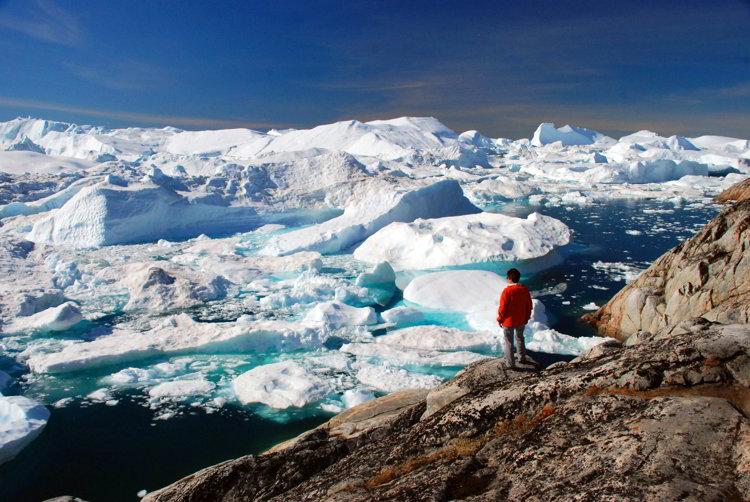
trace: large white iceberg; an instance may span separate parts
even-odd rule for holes
[[[10,460],[39,435],[49,419],[50,414],[47,408],[32,400],[22,396],[0,396],[0,464]]]
[[[455,312],[471,312],[496,309],[502,291],[509,282],[494,272],[475,270],[452,270],[421,275],[413,279],[405,289],[403,294],[404,299],[427,308]]]
[[[479,209],[469,202],[463,194],[459,184],[453,180],[443,180],[428,186],[408,191],[396,189],[374,193],[346,207],[342,215],[317,225],[280,235],[271,240],[261,253],[271,255],[285,255],[304,250],[310,250],[325,253],[333,253],[346,249],[363,240],[392,222],[409,222],[419,218],[429,218],[477,213]]]
[[[59,244],[76,247],[93,247],[116,244],[158,240],[160,238],[184,238],[210,232],[246,229],[257,223],[258,217],[252,208],[232,208],[216,197],[208,196],[190,199],[164,187],[149,185],[130,185],[126,187],[104,184],[82,188],[77,194],[52,214],[36,222],[29,235],[29,239],[36,242]]]
[[[320,401],[331,391],[330,386],[322,379],[295,361],[290,360],[259,366],[248,371],[234,379],[232,387],[239,401],[244,404],[261,403],[273,408],[302,407],[309,403]]]
[[[567,244],[570,238],[570,230],[565,224],[554,218],[536,213],[531,214],[524,219],[495,213],[476,214],[425,220],[420,219],[410,223],[393,223],[374,234],[355,250],[354,257],[359,260],[373,263],[387,260],[395,270],[412,270],[429,269],[492,261],[508,261],[533,258],[545,255],[555,247]]]

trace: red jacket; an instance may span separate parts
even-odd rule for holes
[[[530,318],[532,310],[532,302],[530,294],[527,288],[520,284],[516,284],[510,283],[503,291],[500,298],[497,320],[502,326],[509,327],[521,326],[527,324]]]

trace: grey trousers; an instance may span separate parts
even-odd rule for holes
[[[504,345],[505,359],[508,367],[514,367],[515,365],[513,349],[513,334],[515,331],[516,348],[518,353],[522,359],[526,357],[525,344],[523,334],[525,325],[510,327],[503,327],[504,339]]]

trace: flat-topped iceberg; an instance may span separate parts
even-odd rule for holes
[[[424,325],[405,328],[390,332],[375,339],[377,344],[383,344],[401,348],[412,348],[416,349],[449,351],[464,350],[490,350],[494,348],[499,340],[495,334],[487,331],[470,332],[448,327],[432,325]]]
[[[158,326],[144,332],[116,331],[92,341],[69,344],[58,352],[34,355],[28,359],[27,363],[31,370],[38,373],[59,373],[140,360],[169,354],[227,352],[259,352],[310,349],[319,348],[324,340],[318,329],[296,323],[277,321],[239,322],[211,323],[194,322],[186,313],[168,317]]]
[[[431,388],[441,383],[443,379],[434,375],[420,374],[408,371],[404,369],[387,366],[362,363],[357,364],[356,378],[363,384],[385,392],[395,392],[408,389],[424,389]]]
[[[614,140],[596,131],[568,125],[558,128],[552,123],[543,123],[538,126],[531,141],[531,144],[538,147],[559,141],[564,146],[589,145],[599,141],[605,140],[614,143]]]
[[[327,395],[331,390],[330,386],[323,380],[297,362],[289,360],[276,363],[259,366],[248,371],[234,379],[232,387],[239,401],[244,404],[261,403],[273,408],[302,407],[309,403],[319,401]]]
[[[492,261],[508,261],[533,258],[545,255],[555,247],[567,244],[570,238],[570,229],[557,219],[532,212],[526,219],[486,212],[478,214],[424,220],[420,219],[410,223],[393,223],[374,234],[355,250],[354,257],[362,261],[374,263],[386,261],[396,270],[414,270],[429,269]]]
[[[443,180],[428,186],[412,190],[395,189],[379,191],[346,207],[342,215],[320,224],[277,236],[271,240],[260,253],[270,255],[285,255],[304,250],[317,251],[323,253],[334,253],[346,249],[363,240],[392,222],[410,222],[420,218],[430,218],[477,213],[481,211],[467,200],[456,180]]]
[[[42,243],[84,248],[172,239],[179,240],[190,238],[206,233],[215,235],[249,230],[268,220],[279,222],[289,221],[313,223],[331,215],[331,210],[308,210],[304,214],[297,212],[280,212],[260,217],[254,208],[247,206],[231,206],[227,200],[213,193],[201,192],[186,196],[166,187],[150,184],[130,184],[126,186],[100,183],[93,186],[84,187],[60,208],[35,222],[28,237],[32,241]]]
[[[474,312],[496,308],[501,292],[508,284],[507,280],[492,272],[477,270],[452,270],[421,275],[412,280],[403,292],[404,299],[427,308],[458,312]]]
[[[74,247],[90,247],[157,240],[161,238],[192,237],[206,231],[216,230],[218,221],[226,230],[247,228],[258,221],[255,211],[250,208],[231,208],[217,198],[209,196],[190,199],[164,187],[149,185],[130,185],[126,187],[104,184],[84,187],[58,210],[35,223],[29,235],[29,239],[36,242],[64,245]]]
[[[22,396],[0,396],[0,464],[10,460],[39,435],[49,419],[50,414],[46,407],[32,400]]]

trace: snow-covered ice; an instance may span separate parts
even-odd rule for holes
[[[558,220],[534,212],[524,219],[493,213],[480,213],[471,215],[429,219],[419,219],[411,223],[392,223],[371,236],[355,250],[354,257],[360,260],[373,263],[386,261],[397,270],[412,270],[429,269],[492,261],[509,261],[539,257],[559,246],[567,244],[570,238],[570,232],[567,226]]]
[[[567,125],[558,128],[552,123],[542,123],[536,130],[531,141],[531,145],[539,147],[556,142],[560,142],[563,146],[580,145],[588,145],[600,141],[615,141],[598,132],[583,128]]]
[[[232,386],[237,397],[243,404],[256,403],[261,403],[273,408],[303,407],[307,404],[319,401],[325,397],[331,390],[328,384],[320,378],[295,361],[289,360],[256,367],[246,372],[234,379]]]
[[[79,323],[83,319],[79,306],[72,302],[66,302],[55,307],[51,307],[28,317],[20,317],[11,325],[5,328],[6,332],[14,332],[30,330],[43,331],[64,331]]]
[[[348,248],[360,242],[387,225],[394,222],[410,222],[420,218],[430,218],[476,213],[480,211],[463,196],[459,183],[452,180],[443,180],[428,186],[408,191],[402,189],[380,190],[374,192],[369,196],[347,207],[341,216],[304,229],[280,235],[269,242],[262,252],[271,255],[283,255],[305,250],[318,251],[322,253],[334,253]]]
[[[210,353],[215,352],[247,352],[282,351],[319,348],[324,338],[318,329],[298,324],[279,321],[209,323],[196,322],[185,313],[164,318],[160,324],[145,332],[116,331],[89,342],[80,342],[67,345],[58,352],[32,355],[27,362],[32,371],[46,373],[58,373],[141,360],[165,354],[178,354],[196,352]]]
[[[373,324],[377,323],[377,316],[373,307],[365,307],[361,308],[353,307],[336,301],[318,303],[313,309],[308,312],[304,319],[305,322],[316,324],[318,323],[330,328],[338,328],[346,326],[356,326]]]
[[[434,387],[442,382],[442,378],[432,375],[421,374],[410,372],[404,369],[387,366],[363,363],[359,365],[356,377],[360,382],[364,384],[385,392],[394,392],[402,390]]]
[[[474,312],[496,308],[501,292],[507,284],[507,280],[492,272],[477,270],[457,270],[431,273],[419,276],[412,280],[404,291],[404,299],[427,308],[449,311],[464,312]]]
[[[0,396],[0,464],[9,461],[13,458],[42,432],[50,416],[49,410],[35,401],[22,396]]]

